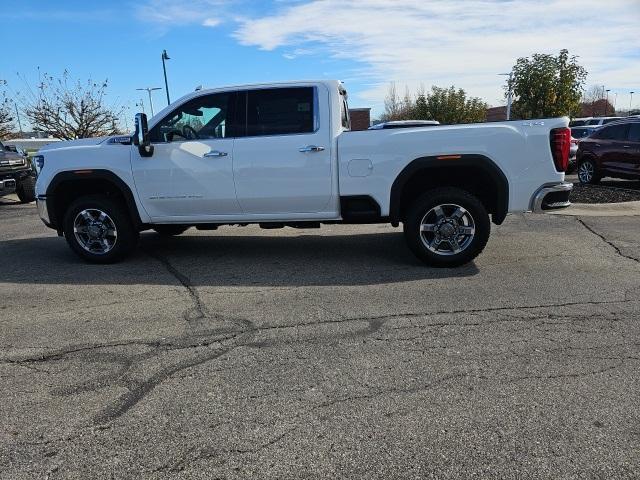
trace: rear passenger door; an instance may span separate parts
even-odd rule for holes
[[[324,212],[329,209],[332,196],[332,183],[331,132],[329,118],[320,118],[320,104],[323,112],[328,110],[328,92],[321,87],[310,86],[256,89],[245,92],[244,99],[246,108],[245,131],[236,140],[234,146],[234,178],[238,201],[245,214],[287,214]]]
[[[624,146],[627,142],[627,136],[628,124],[616,124],[603,127],[597,135],[598,144],[600,144],[599,150],[601,151],[601,163],[604,168],[612,172],[624,172],[627,168],[625,160],[625,150]]]
[[[640,176],[640,122],[635,123],[629,123],[628,139],[623,147],[625,150],[625,159],[626,167],[631,174]]]

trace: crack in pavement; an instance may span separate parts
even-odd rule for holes
[[[599,238],[603,241],[608,245],[613,248],[618,255],[626,259],[631,260],[637,263],[640,263],[640,259],[624,254],[619,247],[615,245],[612,241],[610,241],[603,235],[596,231],[584,221],[580,218],[576,217],[577,222],[579,223],[586,229],[591,233]]]

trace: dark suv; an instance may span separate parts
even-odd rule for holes
[[[635,179],[640,178],[640,118],[627,118],[604,126],[590,136],[580,141],[577,154],[578,176],[581,183],[598,183],[601,178],[606,176],[610,177]]]
[[[27,203],[35,201],[35,173],[28,158],[14,150],[6,147],[0,141],[0,197],[10,194],[15,192],[22,203]]]

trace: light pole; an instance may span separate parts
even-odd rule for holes
[[[509,73],[501,73],[497,75],[504,76],[508,76],[508,82],[507,103],[506,120],[509,121],[510,119],[511,114],[512,98],[512,78],[513,72]]]
[[[164,76],[166,94],[167,98],[167,103],[169,106],[170,102],[169,91],[168,86],[166,69],[165,60],[169,60],[170,58],[167,53],[166,50],[163,50],[162,55],[162,60]]]
[[[142,88],[138,88],[135,90],[146,91],[148,92],[150,106],[151,114],[152,118],[154,116],[154,112],[152,98],[151,92],[155,90],[161,90],[161,87],[146,87]]]
[[[614,110],[613,114],[616,115],[616,111],[617,99],[618,93],[616,92],[615,94],[613,108],[614,106]]]
[[[604,116],[608,115],[607,114],[608,106],[609,105],[608,98],[610,90],[611,89],[607,89],[606,92],[606,100],[604,110]]]
[[[632,102],[633,94],[636,92],[632,91],[631,90],[630,95],[629,111],[628,115],[631,115],[632,107]]]

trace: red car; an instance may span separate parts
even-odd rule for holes
[[[580,141],[577,153],[578,176],[581,183],[593,184],[598,182],[604,177],[635,179],[640,178],[640,118],[634,117],[620,120],[606,125],[590,136]]]

